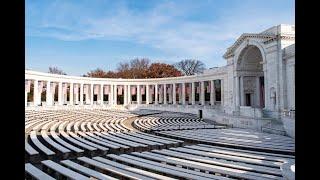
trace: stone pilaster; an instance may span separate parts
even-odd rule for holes
[[[73,93],[74,88],[73,83],[70,83],[70,89],[69,94],[70,92],[69,97],[69,101],[70,105],[74,105],[74,97],[73,99],[74,95],[74,91]]]
[[[156,84],[155,87],[155,104],[158,104],[158,84]]]
[[[192,105],[195,105],[195,82],[192,82],[192,86],[191,90],[192,96]]]
[[[185,99],[186,101],[186,97],[185,90],[186,92],[185,87],[185,83],[183,83],[181,84],[182,88],[181,86],[182,100],[182,104],[185,105],[186,103]]]
[[[84,84],[81,83],[80,86],[80,105],[83,105],[83,97],[84,91],[83,93],[84,89],[83,91],[84,87],[83,89]]]
[[[200,86],[201,86],[200,89],[200,99],[201,105],[205,105],[205,92],[204,81],[201,81]]]
[[[63,96],[62,87],[63,83],[61,82],[59,82],[58,87],[58,103],[59,105],[63,105]]]

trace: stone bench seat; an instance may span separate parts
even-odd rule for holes
[[[122,144],[124,144],[128,146],[135,147],[147,147],[147,145],[131,141],[124,139],[114,136],[111,135],[107,133],[103,132],[100,133],[96,132],[94,133],[97,134],[99,136],[100,136],[105,139],[116,141]]]
[[[35,131],[31,131],[30,134],[30,138],[34,145],[42,151],[40,152],[42,152],[48,156],[56,155],[55,154],[55,152],[54,152],[41,143],[38,139]]]
[[[40,153],[34,149],[27,141],[26,139],[25,142],[25,150],[30,156],[37,155]]]
[[[73,138],[66,133],[62,131],[62,132],[59,133],[63,136],[61,137],[63,137],[70,142],[71,142],[76,145],[87,150],[91,151],[95,151],[98,149],[96,148],[91,146],[84,143]]]
[[[76,171],[79,171],[84,174],[88,176],[93,177],[98,179],[107,180],[116,180],[116,178],[114,178],[105,174],[99,172],[86,167],[69,160],[62,160],[61,163],[66,166],[67,166],[72,169]]]
[[[36,167],[29,163],[26,163],[25,166],[25,172],[33,178],[39,180],[54,180],[56,179],[52,177],[47,174]]]
[[[57,150],[58,151],[62,153],[69,153],[72,152],[68,149],[57,143],[50,138],[47,133],[46,130],[42,130],[41,133],[42,138],[51,146]]]
[[[100,157],[94,157],[93,159],[101,162],[104,163],[115,166],[116,167],[124,169],[129,169],[127,170],[132,171],[140,174],[147,177],[157,179],[164,179],[173,180],[173,178],[172,178],[158,174],[148,171],[140,169],[137,169],[131,166],[128,166],[123,164],[117,163],[113,161]],[[110,157],[114,154],[109,154],[108,157]],[[147,167],[147,164],[146,166],[143,167]],[[129,159],[128,161],[130,161]]]
[[[95,160],[85,157],[79,157],[78,160],[82,162],[98,168],[103,170],[117,175],[121,177],[123,176],[124,177],[137,180],[142,179],[148,180],[152,180],[154,178],[150,178],[137,173],[138,172],[134,172],[134,169],[129,167],[130,168],[121,168],[117,166],[113,165],[115,164],[115,162],[111,165]],[[139,172],[139,169],[136,170]]]
[[[69,132],[69,135],[79,141],[85,144],[89,145],[98,149],[102,151],[108,151],[109,149],[105,147],[99,145],[86,140],[82,138],[81,138],[72,132]]]
[[[61,165],[50,160],[45,160],[40,162],[48,168],[53,170],[63,176],[71,179],[78,180],[87,180],[91,179],[83,175],[69,169]]]
[[[177,178],[182,179],[190,179],[188,178],[195,179],[215,179],[214,176],[210,176],[210,178],[206,177],[207,176],[203,173],[194,173],[190,170],[185,169],[184,171],[181,171],[182,168],[176,167],[174,166],[170,167],[169,165],[160,163],[150,162],[150,160],[142,159],[144,158],[139,158],[129,155],[125,154],[118,156],[113,154],[109,154],[108,157],[135,166],[137,166],[161,173]],[[203,176],[198,175],[200,174],[203,175]]]
[[[113,143],[108,142],[108,143],[105,142],[100,139],[96,138],[95,138],[92,136],[86,133],[80,132],[79,130],[78,134],[83,138],[87,140],[96,144],[100,144],[99,147],[100,145],[103,146],[114,149],[120,149],[120,146],[118,146]]]
[[[81,149],[74,146],[60,138],[55,132],[56,131],[51,131],[50,133],[53,139],[55,140],[59,143],[71,150],[77,153],[81,153],[85,151]]]

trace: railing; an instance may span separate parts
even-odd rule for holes
[[[282,113],[283,117],[288,117],[292,119],[295,119],[295,110],[283,110]]]

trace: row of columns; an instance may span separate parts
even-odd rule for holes
[[[104,102],[104,96],[107,92],[104,92],[104,87],[109,85],[108,96],[108,104],[112,104],[117,105],[117,100],[118,94],[117,92],[118,86],[122,86],[123,104],[132,104],[132,100],[131,87],[136,87],[136,96],[137,104],[142,104],[142,99],[141,88],[144,87],[146,97],[145,99],[145,103],[148,104],[152,103],[157,104],[168,104],[168,102],[173,104],[177,104],[177,102],[184,105],[186,104],[186,86],[188,83],[188,91],[189,89],[188,96],[189,101],[193,106],[196,102],[195,99],[196,91],[195,93],[196,82],[186,83],[160,84],[136,85],[103,84],[95,84],[71,83],[57,82],[58,88],[58,105],[63,105],[67,100],[67,96],[68,92],[64,89],[69,86],[69,104],[71,105],[78,104],[83,105],[85,101],[87,105],[88,104],[93,104],[94,100],[94,94],[98,95],[97,96],[97,103],[102,105]],[[31,80],[34,82],[33,93],[33,101],[36,106],[41,104],[41,98],[42,86],[39,90],[39,80]],[[55,91],[55,87],[54,88],[50,81],[46,81],[46,105],[54,105],[54,96],[55,92],[53,94],[52,90]],[[205,105],[205,81],[200,81],[199,84],[200,85],[199,102],[201,105]],[[215,89],[214,82],[212,79],[210,82],[210,104],[214,105],[216,100],[215,97]],[[27,97],[30,90],[30,86],[29,89],[25,91],[25,104],[27,107]],[[222,79],[221,82],[221,101],[223,101],[223,90]],[[99,92],[94,91],[95,86],[99,86]],[[179,88],[178,96],[179,98],[177,101],[177,96],[176,92],[178,86]],[[77,88],[75,92],[74,89],[75,84],[77,84]],[[86,92],[84,92],[84,87],[86,84]],[[167,93],[167,87],[171,89]],[[79,92],[79,84],[80,86],[80,95]],[[86,95],[85,100],[84,99],[84,94]],[[150,91],[152,87],[153,88],[151,93]],[[169,101],[167,98],[169,95]],[[41,81],[42,84],[45,82]]]

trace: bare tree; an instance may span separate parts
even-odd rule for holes
[[[190,76],[188,75],[193,75],[198,73],[202,73],[205,69],[205,64],[202,62],[198,60],[190,59],[185,59],[187,60],[183,60],[173,65],[185,75]]]
[[[137,58],[130,61],[130,66],[132,69],[141,70],[147,69],[149,67],[150,61],[149,59],[145,58],[139,59]]]
[[[65,72],[56,67],[49,67],[49,72],[47,73],[58,74],[63,75],[67,75]]]
[[[148,73],[148,69],[150,65],[150,60],[146,58],[140,58],[142,59],[137,58],[135,59],[130,60],[130,62],[126,63],[119,63],[118,65],[117,72],[117,76],[123,78],[146,78]]]

